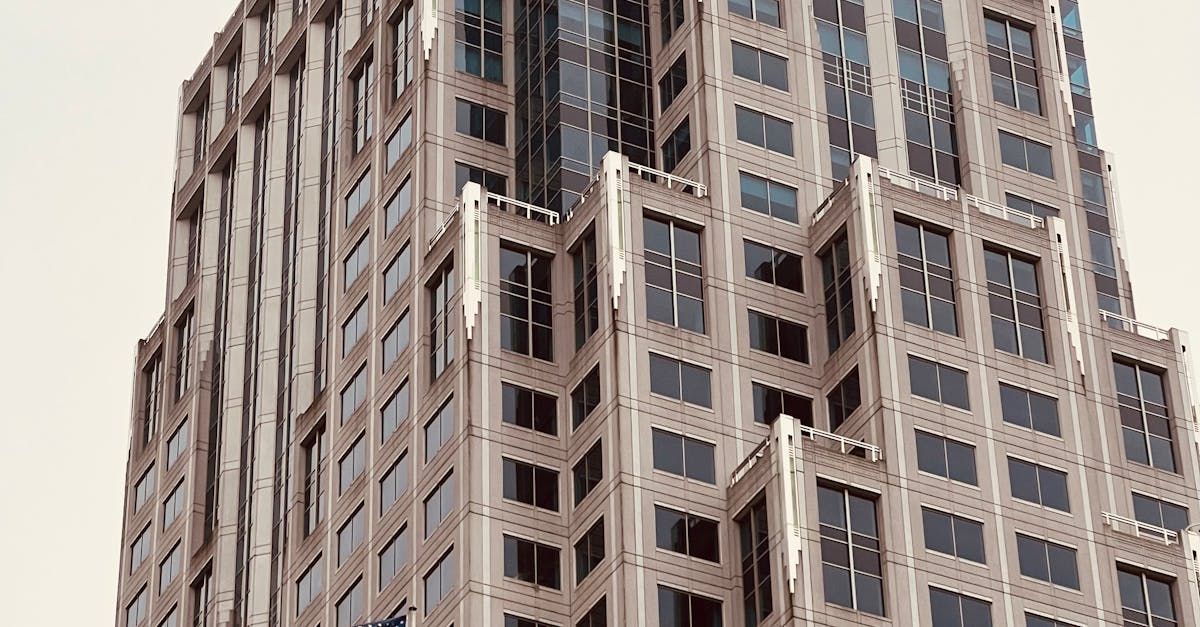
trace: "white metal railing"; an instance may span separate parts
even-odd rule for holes
[[[1156,540],[1166,545],[1179,544],[1179,534],[1175,531],[1139,521],[1110,512],[1101,512],[1103,522],[1115,531],[1135,536],[1139,538],[1147,538]],[[1130,527],[1128,531],[1122,527]]]
[[[1099,313],[1102,322],[1106,322],[1111,328],[1116,328],[1150,339],[1157,341],[1170,340],[1170,331],[1139,322],[1130,318],[1124,317],[1101,309]]]
[[[958,200],[958,190],[953,188],[924,180],[908,174],[901,173],[882,167],[876,168],[881,175],[887,178],[895,185],[943,200],[950,201]]]
[[[730,487],[734,485],[744,477],[757,463],[759,459],[763,458],[766,454],[766,450],[771,440],[767,439],[762,442],[736,467],[731,476]]]
[[[688,191],[689,187],[691,192],[695,197],[700,198],[707,196],[707,187],[701,183],[673,175],[669,173],[631,162],[628,165],[629,169],[646,179],[656,182],[665,181],[666,188],[673,189],[677,186],[683,191]]]
[[[446,232],[453,217],[458,212],[457,207],[452,211],[451,211],[439,225],[428,241],[428,249],[431,250],[442,235]]]
[[[844,454],[851,454],[856,449],[862,449],[871,462],[878,462],[882,457],[881,447],[830,432],[803,425],[798,425],[800,433],[810,439],[815,440],[819,438],[830,441],[838,445],[840,452]]]
[[[560,220],[559,214],[550,210],[505,196],[488,192],[486,200],[489,205],[496,205],[503,211],[508,211],[507,207],[511,207],[514,214],[536,221],[553,225],[557,225]]]
[[[966,195],[965,198],[968,204],[977,208],[983,213],[1036,229],[1045,228],[1045,220],[1038,216],[1011,208],[973,195]]]

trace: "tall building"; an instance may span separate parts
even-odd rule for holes
[[[527,627],[828,625],[1051,626],[1200,625],[1197,573],[1200,455],[1186,335],[1137,322],[1123,253],[1112,159],[1097,147],[1078,6],[1074,0],[455,0],[245,0],[182,88],[165,316],[138,345],[116,625],[128,627],[348,626],[405,615],[410,625]]]

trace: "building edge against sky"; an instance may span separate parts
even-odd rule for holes
[[[1200,623],[1194,517],[1200,473],[1186,334],[1137,322],[1122,250],[1111,160],[1098,148],[1077,4],[1073,2],[676,0],[413,1],[245,1],[182,90],[165,315],[138,348],[116,625],[354,625],[408,612],[417,625],[1052,625]]]

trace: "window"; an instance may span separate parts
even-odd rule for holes
[[[855,330],[853,287],[851,280],[850,253],[846,231],[841,231],[825,248],[819,256],[821,262],[824,296],[824,304],[829,352],[832,355]]]
[[[721,601],[659,585],[658,589],[659,619],[658,625],[684,627],[722,627],[722,612]]]
[[[1012,166],[1039,175],[1053,179],[1054,175],[1050,146],[1004,131],[999,131],[999,139],[1002,161],[1006,165]]]
[[[505,112],[472,102],[461,99],[456,99],[456,132],[484,140],[502,146],[506,145],[507,129]]]
[[[792,122],[740,106],[735,106],[737,139],[771,151],[789,156],[793,156],[793,141]]]
[[[502,422],[553,436],[557,436],[557,398],[553,396],[508,383],[501,382],[502,400]]]
[[[1017,537],[1017,558],[1020,563],[1022,575],[1068,588],[1079,590],[1079,572],[1075,557],[1075,549],[1018,532]]]
[[[1182,532],[1188,525],[1188,511],[1186,507],[1174,504],[1143,495],[1135,492],[1132,496],[1134,516],[1137,521],[1178,532]]]
[[[361,474],[365,467],[366,446],[364,436],[360,435],[339,460],[339,493],[344,493],[347,489]]]
[[[1117,565],[1118,582],[1124,619],[1126,627],[1173,627],[1180,624],[1177,620],[1173,594],[1174,581],[1121,564]]]
[[[162,527],[165,531],[184,511],[185,505],[186,489],[182,478],[163,502]]]
[[[575,340],[576,349],[580,348],[598,329],[599,320],[597,255],[595,233],[590,232],[581,238],[580,242],[571,252],[573,264],[573,284],[574,306]]]
[[[711,407],[711,370],[653,353],[649,353],[649,366],[651,381],[651,392],[657,394],[704,407]]]
[[[643,222],[645,245],[646,304],[647,318],[700,333],[705,333],[705,323],[700,234],[672,221],[645,216]]]
[[[202,226],[202,213],[199,209],[191,213],[186,223],[187,243],[187,257],[186,276],[189,281],[193,277],[200,263],[200,246]]]
[[[362,149],[367,141],[373,136],[374,122],[374,113],[372,109],[372,97],[374,89],[374,66],[372,60],[368,57],[352,79],[353,108],[352,113],[352,151],[355,155]]]
[[[769,353],[802,363],[808,363],[807,328],[802,325],[751,310],[748,310],[750,343],[751,348]]]
[[[161,353],[154,355],[142,372],[142,445],[148,444],[157,431],[162,411],[161,403],[162,369]]]
[[[781,27],[780,0],[729,0],[729,12],[775,27]]]
[[[793,223],[799,224],[798,201],[798,193],[796,188],[743,172],[739,172],[740,202],[743,208]]]
[[[453,589],[455,577],[455,565],[453,559],[453,551],[452,547],[424,577],[425,597],[425,615],[429,614],[431,610],[439,604]]]
[[[572,468],[572,472],[574,488],[574,504],[578,505],[603,480],[603,453],[599,439],[580,459]]]
[[[1057,405],[1058,399],[1004,383],[999,383],[1003,419],[1005,422],[1057,437],[1061,435]]]
[[[686,57],[686,53],[681,53],[658,83],[660,102],[660,111],[665,111],[682,92],[687,85],[688,78]]]
[[[351,352],[358,342],[369,330],[367,301],[364,299],[342,325],[342,357],[344,358]],[[343,411],[343,420],[349,414]]]
[[[407,215],[411,208],[412,200],[411,177],[406,177],[397,190],[388,200],[385,207],[385,230],[389,234],[397,227],[402,219]]]
[[[407,281],[411,271],[411,256],[409,244],[407,241],[385,269],[383,275],[383,302],[386,306],[397,294],[401,285]]]
[[[662,41],[664,45],[670,40],[675,31],[682,27],[685,20],[685,4],[684,0],[660,0],[661,31]]]
[[[826,602],[880,616],[884,616],[883,577],[875,499],[844,488],[818,484],[818,501],[821,543],[821,556]]]
[[[1177,472],[1172,440],[1173,427],[1166,401],[1165,387],[1162,373],[1148,368],[1141,364],[1114,360],[1114,373],[1126,458],[1133,461],[1171,472]]]
[[[747,277],[755,279],[803,294],[803,278],[802,259],[800,255],[744,239],[745,272]]]
[[[189,432],[189,423],[185,418],[168,439],[166,449],[166,457],[165,462],[167,469],[170,469],[188,447],[190,437]]]
[[[918,430],[916,436],[918,467],[921,471],[971,485],[978,485],[974,446]]]
[[[338,544],[337,563],[339,567],[346,562],[350,555],[362,545],[365,533],[363,509],[361,505],[342,526],[337,533]]]
[[[397,321],[386,334],[382,341],[382,368],[385,373],[398,360],[401,353],[408,348],[410,341],[410,328],[407,309],[405,310]]]
[[[149,555],[151,551],[150,540],[150,527],[148,524],[130,545],[130,573],[133,573],[144,561]]]
[[[452,397],[446,400],[428,423],[424,426],[425,438],[425,462],[432,460],[453,435],[454,427],[454,410]]]
[[[340,394],[341,415],[341,419],[343,423],[356,411],[363,405],[367,395],[367,390],[368,378],[365,365],[357,371],[354,377],[342,390]]]
[[[379,589],[383,590],[392,582],[400,571],[409,563],[409,548],[408,529],[406,525],[392,538],[378,555],[380,579]]]
[[[989,602],[938,588],[929,587],[932,622],[932,627],[991,627],[991,606]]]
[[[239,71],[241,63],[241,53],[240,49],[235,49],[234,55],[230,60],[226,67],[226,92],[225,96],[226,108],[226,120],[231,119],[236,111],[239,104],[240,96],[240,88]]]
[[[715,445],[682,435],[652,428],[652,443],[653,465],[655,469],[711,484],[716,485],[715,456]]]
[[[458,2],[455,15],[456,23],[455,66],[458,71],[481,77],[492,82],[503,82],[503,4],[501,0],[474,0],[469,2]]]
[[[193,625],[206,627],[210,624],[210,620],[215,614],[214,601],[212,593],[212,571],[210,565],[191,583],[191,604],[193,620]]]
[[[504,623],[503,627],[557,627],[554,625],[505,613],[504,616]]]
[[[412,115],[411,112],[404,116],[397,129],[392,132],[387,141],[386,146],[386,151],[385,172],[389,171],[396,166],[402,155],[412,146],[413,132],[413,126]]]
[[[297,593],[297,615],[301,612],[323,591],[324,581],[324,571],[322,558],[320,556],[307,568],[296,582]]]
[[[399,426],[408,420],[410,413],[410,395],[408,381],[404,380],[380,410],[381,424],[381,442],[386,442]]]
[[[673,172],[681,160],[691,151],[690,118],[686,118],[680,122],[662,145],[662,162],[663,170],[667,172]]]
[[[551,511],[559,511],[559,493],[558,486],[559,472],[532,464],[506,458],[502,458],[502,471],[503,497]]]
[[[1032,29],[1003,17],[988,14],[985,18],[985,28],[994,99],[1006,105],[1038,115],[1042,114],[1038,86],[1038,71],[1033,44]]]
[[[575,572],[575,580],[578,584],[601,563],[605,556],[605,532],[603,518],[600,518],[574,545],[576,567]]]
[[[357,622],[363,613],[364,607],[363,591],[361,587],[361,580],[355,582],[351,588],[336,602],[336,623],[337,627],[350,627]]]
[[[178,606],[172,608],[165,618],[159,622],[158,627],[178,627],[179,623],[179,613]]]
[[[1066,512],[1070,511],[1066,473],[1033,463],[1009,457],[1008,462],[1012,497]]]
[[[788,91],[788,75],[787,58],[733,41],[732,46],[732,54],[733,74],[782,91]]]
[[[394,70],[393,85],[393,98],[398,98],[412,81],[414,76],[413,36],[416,24],[413,13],[413,3],[408,3],[396,12],[397,18],[391,25],[393,46],[392,55],[392,66]]]
[[[848,420],[861,404],[861,393],[859,376],[857,366],[846,375],[842,379],[826,396],[830,430],[835,431]]]
[[[561,589],[560,574],[560,550],[556,547],[511,536],[504,534],[504,576],[557,590]]]
[[[577,429],[582,423],[598,406],[601,401],[599,367],[597,364],[575,388],[571,393],[572,409],[572,429]]]
[[[575,627],[607,627],[606,597],[602,597],[599,601],[597,601],[579,621],[577,621]]]
[[[955,110],[958,105],[952,92],[950,67],[945,40],[945,21],[941,0],[921,0],[919,14],[916,0],[897,0],[894,4],[896,17],[894,29],[898,46],[899,74],[905,124],[905,135],[909,166],[912,173],[953,187],[959,184],[958,138],[955,122]]]
[[[379,481],[380,489],[380,515],[387,513],[390,509],[409,488],[409,466],[407,450],[400,455]]]
[[[171,550],[168,555],[159,565],[159,573],[158,590],[160,595],[175,579],[181,570],[182,564],[182,557],[180,544],[176,544]]]
[[[176,323],[174,328],[175,334],[175,349],[176,373],[175,400],[178,401],[190,388],[192,364],[191,357],[192,344],[194,332],[194,312],[190,307]]]
[[[875,157],[878,153],[874,105],[865,10],[861,2],[842,3],[826,1],[812,5],[816,23],[824,81],[825,116],[828,132],[831,178],[838,183],[849,178],[850,166],[856,155]],[[911,98],[911,91],[904,96]]]
[[[786,414],[799,421],[808,427],[813,427],[813,404],[812,399],[762,384],[753,381],[752,385],[753,405],[753,418],[756,423],[771,424],[782,414]]]
[[[499,261],[501,312],[501,345],[503,349],[549,361],[553,359],[553,330],[551,257],[501,243]]]
[[[922,224],[912,224],[896,220],[897,253],[901,290],[901,298],[904,321],[953,335],[958,335],[954,281],[948,236],[930,229]]]
[[[326,455],[326,442],[323,428],[319,428],[302,446],[303,477],[305,522],[304,527],[304,536],[309,535],[324,518],[324,510],[323,503],[325,482],[323,478],[323,467]]]
[[[477,183],[489,191],[495,193],[503,194],[507,193],[507,177],[482,168],[455,162],[455,195],[459,194],[466,183],[471,182]]]
[[[425,523],[425,539],[429,538],[438,527],[450,514],[455,505],[455,479],[452,472],[444,477],[441,481],[429,494],[424,501]]]
[[[773,609],[768,520],[765,497],[760,496],[737,518],[741,550],[741,566],[745,623],[747,627],[753,627],[764,621],[771,613]]]
[[[430,349],[431,381],[437,379],[453,361],[455,350],[454,343],[453,320],[450,309],[450,300],[455,289],[454,267],[451,260],[438,270],[429,286],[430,298]]]
[[[1034,215],[1042,218],[1057,217],[1060,215],[1059,210],[1051,206],[1010,193],[1006,193],[1005,196],[1007,207],[1028,214]]]
[[[719,535],[717,522],[695,515],[655,505],[656,547],[713,562],[719,562]]]
[[[982,564],[986,562],[982,523],[956,515],[924,507],[922,513],[925,547],[928,550],[954,556]]]
[[[1078,627],[1074,624],[1056,620],[1027,612],[1025,614],[1025,627]]]
[[[370,170],[366,170],[360,177],[353,188],[347,195],[345,199],[345,225],[350,225],[370,200],[372,193],[372,182]]]
[[[136,597],[126,607],[126,618],[125,623],[126,627],[135,627],[142,624],[147,619],[148,613],[148,595],[147,590],[144,586],[138,593]]]
[[[970,409],[967,372],[943,364],[910,355],[908,359],[911,393],[916,396],[966,410]]]
[[[1007,251],[984,249],[992,326],[993,340],[997,349],[1048,364],[1045,341],[1037,265],[1035,261],[1026,260]]]
[[[134,487],[133,512],[136,513],[150,498],[154,493],[156,489],[156,477],[155,468],[152,464],[141,476],[136,483]]]

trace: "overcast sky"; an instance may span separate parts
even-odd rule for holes
[[[0,0],[0,215],[0,408],[0,504],[0,601],[6,625],[113,625],[134,348],[164,310],[164,275],[179,86],[191,74],[237,2],[227,0]],[[1200,299],[1197,295],[1199,217],[1189,184],[1200,172],[1200,131],[1195,119],[1200,90],[1193,65],[1200,39],[1200,4],[1193,0],[1162,0],[1134,5],[1116,0],[1086,0],[1083,15],[1101,146],[1116,155],[1128,257],[1141,321],[1194,329],[1200,338]]]

